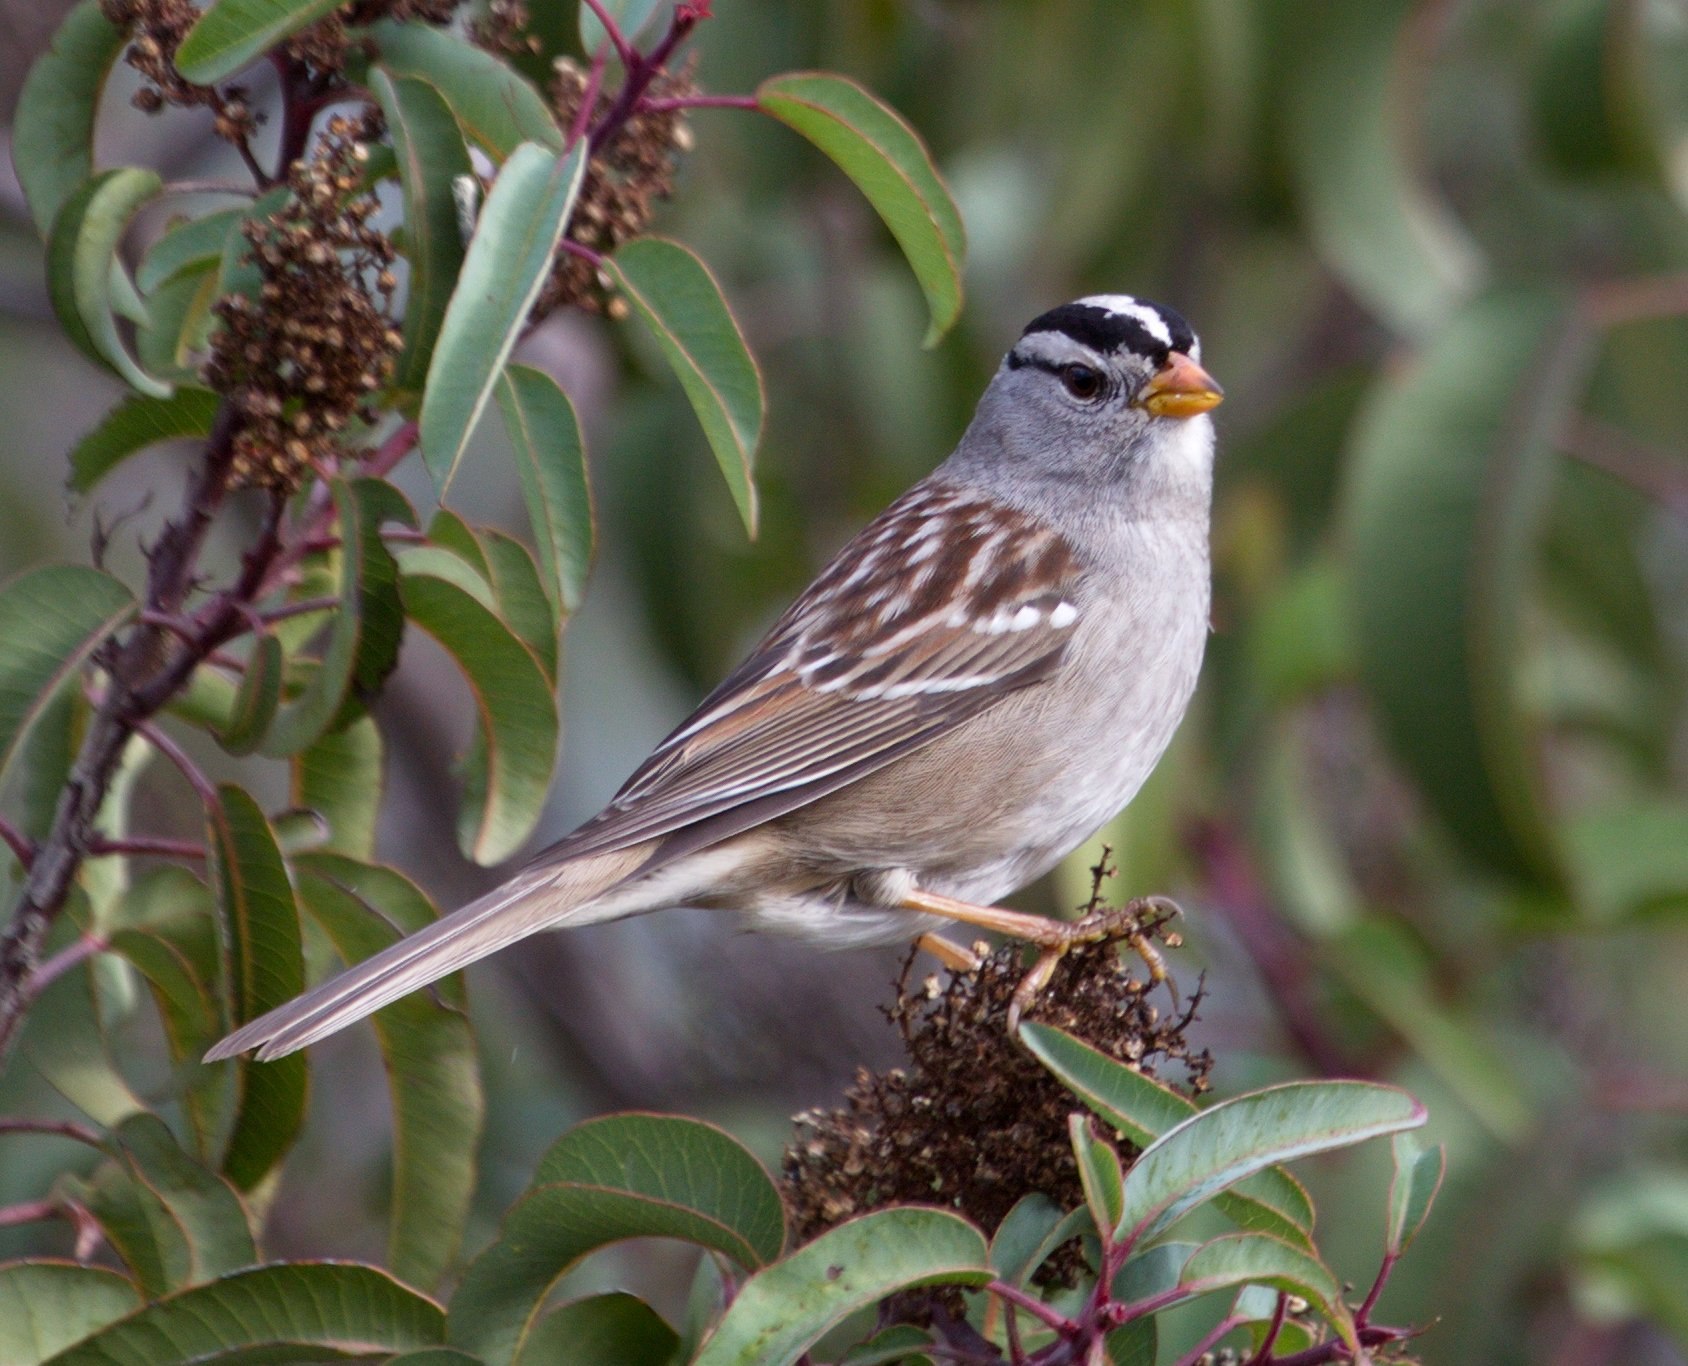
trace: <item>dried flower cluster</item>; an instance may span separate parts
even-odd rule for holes
[[[525,0],[486,0],[480,15],[469,23],[469,32],[473,42],[487,51],[509,56],[539,53],[544,48],[540,38],[530,30],[530,14]]]
[[[244,88],[232,85],[220,88],[193,84],[179,75],[174,60],[177,49],[190,28],[200,19],[203,10],[189,0],[101,0],[101,11],[110,23],[128,33],[130,40],[123,59],[141,75],[144,82],[133,97],[134,106],[152,114],[169,105],[184,107],[206,106],[213,112],[216,135],[232,143],[243,143],[256,128],[258,119],[247,103]]]
[[[903,1034],[910,1066],[879,1075],[859,1072],[842,1109],[804,1112],[782,1165],[785,1192],[798,1234],[806,1239],[857,1214],[903,1202],[946,1204],[991,1231],[1019,1198],[1037,1191],[1070,1208],[1083,1198],[1066,1122],[1078,1104],[1066,1090],[1007,1034],[1005,1012],[1023,976],[1020,945],[1007,945],[992,953],[974,970],[929,978],[919,991],[909,991],[906,975],[890,1015]],[[1212,1062],[1207,1051],[1191,1051],[1185,1035],[1201,998],[1199,989],[1177,1016],[1165,1016],[1148,1000],[1153,986],[1129,974],[1115,945],[1103,942],[1069,951],[1028,1017],[1061,1028],[1154,1078],[1176,1063],[1183,1090],[1192,1095],[1205,1091]],[[1045,1265],[1048,1280],[1069,1281],[1079,1269],[1076,1243]],[[1144,924],[1145,934],[1165,938],[1161,924]],[[1121,1139],[1121,1157],[1128,1160],[1136,1151]]]
[[[371,110],[361,118],[333,117],[314,156],[295,163],[288,176],[289,197],[272,216],[251,221],[244,227],[262,284],[255,299],[229,294],[214,306],[222,325],[214,336],[205,378],[211,387],[228,396],[240,420],[234,439],[233,485],[293,490],[311,465],[338,454],[340,434],[355,416],[373,421],[366,400],[390,378],[401,339],[391,322],[394,246],[386,234],[368,225],[377,201],[360,183],[370,141],[380,134],[380,114]]]
[[[414,21],[443,25],[450,22],[461,0],[353,0],[293,36],[282,46],[286,55],[316,76],[337,76],[343,71],[352,43],[350,29],[379,20]]]
[[[629,117],[591,156],[567,233],[568,239],[602,256],[646,230],[657,202],[672,194],[676,160],[693,146],[691,131],[678,109],[640,110]],[[588,259],[565,251],[560,252],[532,313],[538,319],[559,306],[572,305],[617,316],[626,310],[625,301],[610,297],[611,280]],[[613,94],[597,93],[590,111],[582,112],[592,86],[586,69],[567,59],[558,59],[549,93],[559,123],[565,130],[591,127],[613,104]],[[686,97],[697,89],[687,74],[662,72],[650,83],[645,98],[660,100]]]

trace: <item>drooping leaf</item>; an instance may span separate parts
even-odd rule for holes
[[[677,1117],[629,1114],[589,1121],[564,1135],[541,1160],[528,1194],[506,1214],[499,1238],[471,1264],[451,1304],[450,1341],[499,1366],[524,1350],[553,1283],[588,1252],[614,1242],[643,1235],[681,1238],[722,1253],[747,1268],[763,1266],[778,1255],[784,1239],[783,1213],[775,1187],[754,1157],[726,1133],[700,1122]]]
[[[514,1366],[546,1366],[565,1361],[572,1366],[671,1366],[680,1337],[650,1306],[629,1293],[609,1293],[578,1300],[555,1309],[539,1323],[516,1358]]]
[[[585,166],[584,144],[561,156],[531,141],[513,151],[502,167],[483,206],[444,315],[429,366],[420,417],[422,454],[438,491],[443,495],[452,480],[474,429],[543,284],[578,192]]]
[[[56,1261],[36,1260],[0,1264],[0,1362],[8,1366],[34,1366],[138,1308],[142,1299],[130,1279],[105,1268]]]
[[[957,320],[962,306],[961,275],[966,243],[962,219],[918,135],[898,114],[857,83],[832,73],[810,72],[778,76],[762,83],[757,92],[758,107],[800,133],[828,156],[855,182],[893,233],[921,284],[931,316],[925,344],[934,346]]]
[[[73,448],[70,458],[71,471],[67,484],[72,493],[86,493],[128,456],[160,441],[209,435],[220,403],[219,396],[207,390],[185,386],[166,399],[135,394],[122,400]]]
[[[563,150],[564,137],[542,96],[534,85],[496,56],[447,31],[422,24],[381,21],[364,30],[377,46],[380,65],[395,78],[414,78],[433,86],[449,105],[466,135],[499,160],[510,158],[523,142],[536,143],[556,154]]]
[[[218,788],[218,801],[208,812],[208,845],[212,851],[220,916],[232,970],[231,1024],[240,1026],[297,995],[305,986],[299,921],[293,890],[273,829],[252,797],[235,785],[225,784]],[[241,1191],[253,1188],[286,1153],[303,1121],[308,1074],[303,1056],[296,1054],[269,1064],[237,1059],[237,1114],[223,1159],[223,1172]]]
[[[142,292],[149,296],[184,272],[211,269],[219,265],[230,231],[248,217],[250,206],[242,204],[188,218],[170,227],[145,251],[136,270],[135,283]]]
[[[1028,1022],[1020,1031],[1023,1043],[1079,1099],[1138,1146],[1146,1148],[1170,1130],[1200,1112],[1191,1100],[1131,1069],[1068,1034],[1048,1026]],[[1306,1192],[1293,1177],[1279,1169],[1269,1169],[1232,1187],[1218,1198],[1219,1207],[1245,1229],[1266,1231],[1308,1247],[1315,1214]]]
[[[1324,259],[1355,293],[1390,324],[1411,334],[1427,334],[1475,287],[1485,267],[1475,245],[1445,207],[1431,195],[1410,159],[1413,88],[1399,49],[1409,41],[1410,0],[1384,0],[1376,5],[1328,7],[1303,2],[1276,8],[1277,21],[1294,30],[1297,61],[1287,87],[1291,162],[1314,241]]]
[[[1562,876],[1518,692],[1519,634],[1532,558],[1551,486],[1551,441],[1576,394],[1591,348],[1566,299],[1551,292],[1519,291],[1491,294],[1462,309],[1412,363],[1385,376],[1355,437],[1343,515],[1361,671],[1390,745],[1461,848],[1481,866],[1504,876],[1555,887]]]
[[[0,777],[5,772],[17,748],[58,693],[73,680],[98,646],[134,614],[137,606],[129,589],[111,575],[82,566],[52,566],[28,571],[0,586]]]
[[[382,737],[373,717],[365,716],[342,729],[328,733],[294,757],[291,767],[291,791],[293,807],[318,813],[329,827],[323,849],[360,859],[370,859],[374,852],[376,826],[384,785],[384,761]]]
[[[1179,1282],[1180,1288],[1194,1296],[1247,1284],[1262,1284],[1286,1294],[1299,1296],[1312,1304],[1350,1345],[1358,1345],[1351,1314],[1343,1300],[1341,1282],[1315,1255],[1270,1236],[1256,1233],[1241,1233],[1216,1238],[1197,1249],[1184,1265]]]
[[[236,755],[250,754],[257,749],[274,718],[281,694],[284,660],[281,644],[275,636],[265,633],[255,639],[227,724],[218,731],[218,739],[225,749]]]
[[[48,50],[36,60],[18,96],[12,136],[12,160],[38,232],[46,238],[61,207],[92,174],[93,131],[100,100],[110,69],[127,41],[125,33],[105,17],[99,0],[79,0],[62,21]]]
[[[183,77],[196,84],[209,85],[226,79],[299,30],[331,13],[341,0],[214,0],[184,37],[176,52],[175,65]]]
[[[1090,1117],[1080,1113],[1069,1116],[1069,1135],[1087,1205],[1098,1228],[1115,1229],[1123,1215],[1122,1170],[1118,1154],[1092,1132]]]
[[[1403,1254],[1423,1226],[1446,1172],[1446,1150],[1441,1144],[1426,1149],[1415,1134],[1399,1134],[1393,1140],[1394,1175],[1391,1184],[1385,1240],[1386,1251],[1395,1257]]]
[[[781,1261],[755,1274],[746,1282],[696,1358],[693,1366],[753,1366],[794,1360],[840,1320],[899,1291],[927,1285],[981,1285],[990,1279],[985,1240],[974,1226],[946,1211],[915,1206],[873,1212],[831,1229]]]
[[[485,528],[479,537],[488,562],[500,614],[537,658],[552,685],[556,684],[559,665],[559,621],[531,553],[521,542],[493,528]]]
[[[87,356],[105,365],[139,392],[158,398],[169,398],[172,388],[143,371],[119,334],[113,307],[112,278],[118,244],[136,211],[163,188],[159,175],[150,169],[127,167],[102,172],[73,190],[54,219],[48,243],[47,261],[49,294],[57,315],[68,336]]]
[[[472,174],[472,166],[458,123],[445,99],[434,86],[416,79],[394,79],[377,65],[370,73],[371,88],[385,113],[398,163],[405,207],[404,253],[410,267],[403,325],[404,345],[395,380],[401,387],[420,389],[424,382],[449,299],[464,258],[464,243],[459,227],[453,186],[456,178]]]
[[[1242,1178],[1287,1160],[1353,1144],[1422,1125],[1427,1114],[1421,1105],[1400,1089],[1366,1082],[1341,1081],[1292,1083],[1270,1087],[1221,1102],[1185,1120],[1141,1152],[1126,1174],[1124,1186],[1125,1212],[1118,1231],[1134,1243],[1150,1238],[1182,1215]]]
[[[348,1350],[361,1356],[436,1345],[443,1337],[443,1315],[438,1306],[378,1268],[351,1263],[278,1263],[239,1272],[151,1303],[49,1359],[51,1366],[156,1366],[160,1363],[216,1359],[236,1348],[261,1348],[267,1344],[312,1344],[318,1358]],[[311,1360],[308,1356],[290,1356],[286,1360]]]
[[[1032,1193],[1021,1198],[1002,1219],[991,1239],[990,1262],[998,1279],[1021,1286],[1035,1269],[1032,1258],[1048,1237],[1062,1222],[1065,1216],[1059,1205],[1041,1193]]]
[[[606,263],[617,284],[651,332],[682,385],[703,428],[747,529],[754,536],[757,525],[757,501],[752,469],[764,422],[765,401],[760,373],[716,281],[701,261],[684,246],[663,239],[646,237],[627,243]]]
[[[431,573],[412,573],[407,569],[400,584],[405,610],[415,624],[434,638],[454,657],[469,683],[476,706],[481,743],[485,744],[485,782],[472,809],[466,806],[459,823],[459,842],[468,856],[488,865],[511,855],[531,831],[540,814],[549,783],[559,733],[556,706],[550,683],[537,659],[497,616],[459,586]]]
[[[425,1287],[436,1283],[455,1253],[474,1190],[477,1152],[484,1106],[472,1031],[461,1006],[461,988],[453,983],[442,993],[416,993],[392,1004],[371,1018],[390,1080],[393,1121],[393,1189],[388,1261],[394,1273],[410,1284]],[[301,901],[347,962],[358,962],[436,917],[422,892],[395,871],[320,852],[294,859]]]
[[[516,465],[548,592],[562,614],[572,613],[579,605],[593,553],[593,511],[582,439],[574,410],[566,395],[550,376],[529,366],[506,365],[496,389],[507,432],[516,455]]]

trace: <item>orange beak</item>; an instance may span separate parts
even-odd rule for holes
[[[1160,417],[1188,418],[1210,410],[1223,402],[1223,391],[1217,382],[1187,354],[1172,351],[1165,364],[1144,388],[1134,403]]]

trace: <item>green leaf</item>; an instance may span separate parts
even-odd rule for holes
[[[50,1366],[156,1366],[162,1362],[199,1361],[241,1347],[299,1343],[362,1355],[432,1346],[443,1337],[443,1316],[439,1307],[377,1268],[351,1263],[299,1263],[274,1264],[239,1272],[154,1302],[50,1359]]]
[[[1398,1088],[1363,1082],[1289,1082],[1224,1101],[1190,1117],[1143,1150],[1124,1177],[1125,1212],[1118,1231],[1134,1244],[1150,1238],[1181,1216],[1239,1180],[1282,1161],[1359,1143],[1367,1139],[1423,1125],[1426,1117],[1423,1106]]]
[[[1314,1255],[1283,1241],[1256,1232],[1220,1236],[1200,1247],[1184,1265],[1178,1287],[1193,1297],[1244,1284],[1266,1285],[1280,1292],[1304,1298],[1318,1310],[1349,1345],[1358,1345],[1352,1316],[1342,1298],[1342,1285],[1335,1275]]]
[[[80,0],[68,13],[55,34],[50,48],[35,61],[18,97],[12,136],[12,160],[38,232],[46,238],[58,213],[74,191],[92,176],[93,133],[102,91],[112,66],[127,41],[125,32],[105,18],[99,0]]]
[[[574,612],[581,601],[593,551],[593,511],[584,450],[576,414],[566,395],[550,376],[529,366],[506,365],[496,391],[513,451],[547,592],[562,615]]]
[[[434,87],[451,108],[466,136],[500,160],[509,159],[523,142],[540,144],[555,154],[563,151],[564,137],[542,96],[531,83],[497,57],[446,31],[423,24],[383,21],[369,26],[365,31],[378,47],[380,64],[393,78],[414,78]]]
[[[220,914],[232,969],[232,1025],[242,1025],[299,994],[305,987],[299,920],[293,890],[272,828],[254,799],[238,786],[223,784],[218,789],[218,801],[208,812],[208,845],[212,851]],[[303,1121],[308,1073],[302,1054],[267,1063],[236,1060],[238,1098],[235,1125],[223,1158],[223,1171],[240,1190],[251,1190],[287,1152]]]
[[[1521,622],[1536,542],[1549,505],[1554,437],[1577,395],[1590,355],[1589,339],[1564,297],[1542,291],[1491,294],[1462,309],[1411,364],[1388,370],[1361,421],[1351,456],[1344,521],[1360,667],[1390,746],[1465,853],[1492,872],[1550,887],[1562,876],[1518,692]]]
[[[1061,1224],[1066,1216],[1059,1205],[1042,1193],[1033,1193],[1019,1199],[1002,1219],[991,1239],[990,1262],[998,1279],[1014,1285],[1023,1285],[1038,1265],[1031,1259],[1044,1245],[1048,1236]]]
[[[523,1352],[552,1285],[580,1259],[597,1248],[635,1236],[677,1237],[723,1253],[745,1268],[759,1268],[778,1256],[784,1237],[783,1212],[776,1189],[755,1158],[735,1140],[712,1126],[679,1117],[631,1114],[588,1121],[563,1136],[542,1159],[528,1193],[506,1215],[499,1238],[471,1264],[451,1304],[450,1341],[499,1366]]]
[[[0,586],[0,775],[4,775],[12,756],[62,688],[70,685],[98,646],[135,614],[136,604],[130,591],[116,579],[100,571],[80,566],[52,566],[28,571]]]
[[[1588,804],[1567,822],[1564,832],[1567,857],[1574,874],[1580,906],[1589,922],[1612,925],[1628,916],[1680,906],[1688,899],[1688,801],[1662,794],[1658,796],[1625,796]]]
[[[438,491],[443,495],[454,476],[468,442],[547,275],[580,186],[585,165],[583,144],[561,157],[536,143],[523,143],[505,161],[484,204],[449,301],[429,365],[420,416],[422,454]]]
[[[150,1207],[150,1217],[156,1225],[168,1224],[170,1237],[179,1237],[186,1260],[179,1279],[150,1290],[153,1296],[191,1284],[198,1284],[255,1263],[258,1258],[246,1208],[230,1184],[183,1151],[166,1125],[153,1114],[138,1114],[124,1121],[111,1135],[111,1145],[138,1193]]]
[[[1116,1229],[1123,1214],[1123,1172],[1118,1155],[1113,1148],[1095,1136],[1088,1115],[1076,1113],[1069,1117],[1069,1133],[1087,1206],[1098,1228]]]
[[[293,755],[319,740],[334,724],[348,722],[347,703],[372,697],[397,660],[403,620],[397,590],[397,568],[380,535],[382,500],[378,481],[357,481],[329,480],[342,539],[337,551],[337,606],[329,615],[329,634],[318,666],[300,696],[279,710],[261,748],[267,755]]]
[[[896,112],[854,81],[830,73],[810,72],[778,76],[764,82],[756,92],[759,108],[796,130],[834,161],[868,198],[902,248],[925,294],[931,319],[924,344],[933,346],[954,324],[962,308],[962,269],[966,244],[962,219],[918,135]]]
[[[252,753],[258,748],[275,715],[281,694],[284,654],[280,641],[268,633],[256,637],[227,722],[218,732],[218,740],[229,753],[240,755]]]
[[[922,1349],[934,1347],[935,1341],[932,1332],[909,1324],[896,1324],[877,1333],[871,1338],[849,1349],[839,1361],[839,1366],[933,1366],[933,1357],[927,1355]]]
[[[786,1258],[755,1274],[746,1282],[696,1358],[693,1366],[764,1366],[793,1361],[842,1319],[899,1291],[929,1285],[982,1285],[990,1279],[985,1240],[976,1228],[957,1216],[935,1208],[905,1207],[874,1212],[831,1229]]]
[[[620,289],[649,328],[690,400],[749,532],[754,537],[757,525],[757,498],[752,476],[753,461],[763,428],[765,403],[761,375],[733,316],[708,268],[687,248],[668,240],[646,237],[626,244],[606,264]]]
[[[137,1309],[142,1299],[131,1281],[112,1270],[70,1263],[39,1260],[0,1264],[0,1366],[33,1366]]]
[[[1025,1045],[1073,1094],[1136,1145],[1146,1148],[1170,1130],[1200,1112],[1194,1102],[1053,1027],[1028,1022],[1019,1032]],[[1293,1177],[1280,1169],[1267,1169],[1218,1196],[1219,1208],[1244,1228],[1265,1231],[1309,1247],[1315,1212],[1305,1191]]]
[[[1396,1257],[1404,1253],[1423,1226],[1432,1203],[1441,1187],[1446,1171],[1446,1151],[1442,1145],[1425,1149],[1416,1135],[1399,1133],[1392,1141],[1394,1172],[1390,1192],[1385,1240],[1387,1253]]]
[[[331,13],[342,0],[214,0],[185,36],[175,54],[175,65],[183,77],[194,84],[210,85],[228,78],[293,34]]]
[[[560,730],[552,687],[536,657],[497,616],[460,587],[433,574],[405,572],[400,586],[406,614],[450,653],[464,673],[475,700],[480,738],[485,747],[486,781],[473,806],[465,806],[459,822],[459,841],[466,854],[484,864],[498,863],[516,850],[532,829],[543,809]]]
[[[211,268],[186,272],[164,283],[149,299],[149,317],[147,323],[137,329],[135,340],[137,358],[148,372],[181,384],[194,385],[201,381],[198,362],[217,320],[211,310],[218,296],[219,274]]]
[[[1391,325],[1405,332],[1428,335],[1473,288],[1483,271],[1482,259],[1468,234],[1420,180],[1410,160],[1411,103],[1421,96],[1400,53],[1411,10],[1410,0],[1332,7],[1306,1],[1277,8],[1278,22],[1291,34],[1297,59],[1285,85],[1291,162],[1313,239],[1323,258],[1356,295]]]
[[[220,263],[230,232],[245,220],[251,211],[248,203],[188,218],[170,227],[145,252],[136,271],[135,284],[148,296],[183,273],[212,269]]]
[[[464,244],[459,226],[453,184],[457,177],[471,175],[473,170],[458,122],[438,89],[418,79],[394,79],[377,65],[370,73],[370,86],[385,113],[397,160],[404,199],[404,252],[410,266],[403,325],[405,343],[395,382],[406,389],[422,388],[449,299],[464,259]]]
[[[493,528],[484,528],[478,536],[489,567],[499,613],[539,661],[553,687],[557,681],[559,662],[559,622],[531,552],[521,542]]]
[[[220,402],[219,396],[205,389],[182,387],[167,399],[134,394],[121,401],[73,448],[70,458],[71,472],[66,485],[72,493],[86,493],[128,456],[158,442],[182,438],[209,436]]]
[[[648,23],[662,0],[604,0],[604,8],[615,22],[624,40],[631,43]],[[579,29],[583,52],[594,56],[600,46],[608,42],[608,34],[594,10],[582,2],[579,6]]]
[[[514,1361],[516,1366],[552,1366],[566,1361],[571,1366],[670,1366],[679,1343],[679,1336],[650,1306],[629,1293],[609,1293],[590,1297],[559,1307],[539,1323]]]
[[[1563,176],[1597,181],[1629,176],[1653,179],[1666,169],[1659,134],[1667,124],[1649,106],[1647,44],[1660,35],[1648,34],[1644,6],[1610,5],[1601,0],[1559,0],[1543,7],[1540,48],[1530,74],[1530,110],[1542,159]]]
[[[393,1118],[393,1189],[388,1262],[395,1274],[412,1285],[427,1287],[437,1282],[455,1254],[473,1194],[484,1105],[472,1031],[461,1007],[461,982],[454,981],[440,992],[412,994],[371,1017],[389,1077]],[[416,886],[394,871],[330,854],[311,854],[294,859],[300,899],[347,963],[361,961],[437,917],[432,906]]]
[[[129,168],[110,169],[81,184],[66,200],[52,223],[47,256],[49,294],[57,315],[69,338],[89,357],[106,365],[138,391],[159,398],[168,398],[173,390],[141,369],[119,335],[112,300],[113,263],[121,239],[136,211],[162,189],[162,179],[151,169]]]
[[[384,787],[382,736],[373,718],[365,716],[340,730],[328,733],[294,757],[291,767],[291,798],[293,807],[318,813],[328,825],[325,850],[367,860],[374,855],[376,826]]]

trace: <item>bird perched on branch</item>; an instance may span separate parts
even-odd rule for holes
[[[1052,309],[1031,322],[1001,363],[955,451],[844,547],[745,660],[652,754],[601,813],[532,859],[500,887],[229,1035],[206,1054],[211,1061],[252,1049],[271,1059],[309,1045],[408,993],[537,931],[603,922],[680,904],[736,910],[754,924],[836,947],[894,942],[954,921],[1005,932],[1045,948],[1015,1002],[1022,1008],[1066,947],[1112,932],[1102,916],[1066,923],[999,909],[990,904],[1041,875],[1131,800],[1165,751],[1193,693],[1209,627],[1209,525],[1214,435],[1208,412],[1222,400],[1191,329],[1173,310],[1123,295],[1096,295]]]

